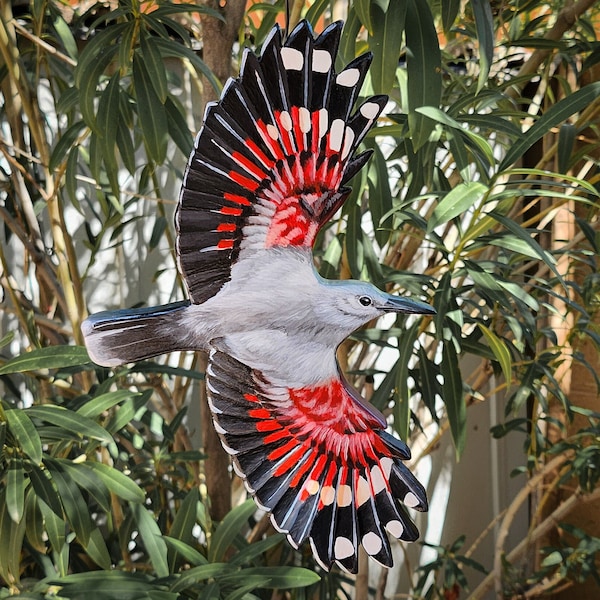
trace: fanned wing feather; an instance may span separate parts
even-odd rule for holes
[[[337,74],[334,65],[342,24],[334,23],[315,39],[309,23],[302,21],[283,44],[276,28],[265,44],[260,58],[246,50],[239,77],[227,83],[219,102],[209,106],[185,175],[176,216],[178,259],[192,302],[201,303],[215,295],[230,278],[232,265],[253,250],[275,246],[311,246],[318,230],[343,203],[350,190],[345,185],[367,160],[368,153],[354,157],[356,149],[381,112],[387,99],[381,95],[369,99],[350,117],[371,59],[370,55],[363,55]]]
[[[341,378],[319,387],[303,390],[274,388],[258,373],[225,353],[216,350],[211,352],[207,376],[210,404],[215,424],[226,450],[232,455],[237,472],[242,476],[258,504],[270,511],[274,526],[287,533],[290,542],[296,547],[309,539],[318,562],[328,570],[335,561],[350,572],[356,572],[359,544],[380,564],[391,566],[393,561],[387,533],[399,539],[414,541],[419,533],[403,505],[419,510],[427,510],[426,491],[402,462],[411,456],[404,443],[384,431],[385,421],[359,401]]]

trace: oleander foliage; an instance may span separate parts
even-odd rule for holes
[[[1,167],[0,212],[3,228],[0,250],[2,290],[0,356],[0,596],[31,598],[221,598],[228,600],[271,597],[273,588],[300,598],[344,596],[353,581],[342,573],[322,574],[307,553],[293,553],[228,478],[238,506],[220,523],[211,523],[203,480],[210,463],[198,450],[197,423],[187,414],[203,378],[192,356],[163,357],[111,371],[90,364],[78,330],[90,304],[98,308],[183,297],[173,261],[172,197],[193,138],[191,107],[207,86],[221,87],[203,60],[199,17],[222,19],[218,6],[124,0],[109,5],[93,3],[84,13],[52,0],[23,5],[0,2]],[[421,457],[434,450],[441,436],[451,436],[458,457],[464,450],[469,407],[495,394],[504,404],[506,421],[490,433],[497,437],[512,435],[523,448],[523,468],[530,482],[501,523],[503,535],[513,513],[537,488],[548,493],[568,483],[575,492],[546,516],[534,515],[530,544],[540,543],[551,522],[565,522],[557,542],[540,548],[541,560],[526,571],[514,566],[524,548],[508,553],[500,545],[494,565],[479,565],[475,548],[465,550],[463,537],[447,547],[436,547],[437,560],[413,567],[413,598],[447,598],[468,588],[465,566],[489,573],[476,593],[495,587],[507,598],[526,592],[529,598],[591,577],[600,582],[597,566],[600,532],[585,531],[567,523],[572,510],[598,496],[599,416],[566,387],[561,376],[576,364],[598,384],[593,358],[598,340],[598,234],[600,86],[597,8],[591,3],[560,31],[562,3],[459,1],[337,0],[349,10],[339,52],[342,64],[368,49],[375,57],[364,93],[389,93],[391,104],[364,144],[375,151],[369,165],[353,180],[353,192],[342,213],[319,238],[316,250],[319,270],[327,277],[365,278],[391,291],[407,292],[432,302],[438,314],[416,320],[400,316],[390,329],[377,324],[360,331],[342,347],[341,358],[355,385],[367,393],[375,379],[371,401],[388,415],[393,429],[411,444],[424,435]],[[283,14],[284,2],[252,5],[240,26],[239,45],[259,48],[272,23]],[[318,0],[301,13],[318,27],[328,20],[333,2]],[[576,432],[568,425],[575,415],[584,423]]]

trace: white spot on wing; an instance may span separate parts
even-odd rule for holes
[[[321,491],[320,501],[326,506],[330,505],[334,502],[336,494],[335,493],[335,489],[331,486],[324,486]]]
[[[413,508],[418,506],[421,504],[418,498],[417,498],[413,492],[408,492],[404,498],[403,501],[406,506]]]
[[[376,118],[380,112],[380,108],[378,104],[371,102],[366,102],[361,106],[359,110],[360,114],[366,118],[371,120]]]
[[[272,124],[267,124],[266,128],[269,135],[273,140],[278,140],[279,138],[279,132],[277,128]]]
[[[292,48],[286,47],[281,48],[281,56],[284,67],[287,70],[294,70],[298,71],[302,69],[304,62],[304,58],[303,54],[299,50]]]
[[[300,128],[303,133],[307,133],[311,128],[311,116],[309,110],[305,107],[300,107],[299,112],[299,122]]]
[[[345,128],[345,122],[341,119],[336,119],[331,123],[330,138],[330,147],[332,151],[337,152],[341,149],[343,141]]]
[[[341,560],[349,557],[355,554],[355,550],[354,545],[350,539],[340,536],[336,538],[334,549],[334,554],[335,558]]]
[[[321,140],[326,133],[328,129],[329,121],[328,116],[328,112],[325,108],[319,109],[319,140]]]
[[[313,71],[320,73],[327,73],[331,69],[332,63],[332,59],[331,55],[328,51],[324,50],[315,49],[313,52],[313,66],[312,64]]]
[[[362,540],[362,544],[364,548],[369,555],[375,555],[379,553],[382,549],[383,543],[381,539],[376,533],[372,532],[368,532],[363,536]]]
[[[345,507],[351,505],[352,501],[352,491],[350,486],[346,485],[339,485],[337,492],[337,504],[341,507]]]
[[[357,502],[358,506],[361,506],[371,498],[371,492],[370,487],[367,481],[364,477],[360,476],[358,481],[357,496]]]
[[[371,479],[375,494],[384,490],[387,488],[386,481],[381,470],[378,465],[374,465],[371,470]]]
[[[354,138],[354,131],[350,127],[346,127],[345,131],[344,146],[342,152],[342,159],[346,158],[350,152]]]
[[[282,111],[280,115],[280,121],[285,130],[290,131],[291,131],[292,127],[293,127],[292,120],[288,112],[286,111]]]
[[[383,457],[380,461],[380,465],[387,479],[388,478],[389,479],[394,462],[390,457]]]
[[[385,526],[386,530],[395,538],[400,538],[404,532],[404,528],[401,522],[397,520],[390,520]]]
[[[358,83],[360,76],[360,71],[356,68],[351,68],[343,71],[337,75],[336,79],[336,83],[341,86],[348,87],[354,86]]]

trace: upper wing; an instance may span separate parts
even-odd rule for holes
[[[260,58],[246,50],[239,77],[228,81],[219,102],[209,105],[186,171],[176,216],[177,246],[180,267],[193,303],[200,303],[217,293],[230,278],[231,266],[249,250],[280,246],[312,246],[317,231],[343,203],[350,190],[344,185],[367,162],[368,152],[355,157],[354,152],[379,115],[387,100],[384,96],[371,97],[350,116],[371,59],[370,54],[359,57],[338,74],[334,67],[342,24],[334,23],[315,39],[309,24],[303,20],[292,32],[282,47],[280,31],[276,27],[266,42]]]
[[[340,377],[321,387],[297,390],[271,387],[261,374],[224,353],[213,350],[206,373],[210,404],[216,428],[227,451],[232,455],[236,469],[259,504],[270,511],[273,524],[284,533],[295,548],[309,538],[316,560],[328,570],[335,561],[350,572],[356,572],[358,565],[358,549],[361,544],[369,555],[385,566],[392,566],[393,560],[386,532],[400,539],[412,541],[418,537],[418,531],[403,505],[422,511],[427,510],[426,491],[402,462],[411,457],[408,447],[385,431],[385,419],[357,398],[355,393]]]

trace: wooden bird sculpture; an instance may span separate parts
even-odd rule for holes
[[[428,304],[388,294],[363,281],[325,281],[314,269],[312,247],[318,231],[341,207],[350,191],[346,184],[366,162],[370,153],[354,154],[387,102],[386,96],[372,96],[352,111],[372,57],[363,54],[337,73],[334,66],[342,23],[331,24],[316,39],[308,22],[301,22],[284,41],[277,27],[272,30],[259,57],[246,50],[239,77],[227,82],[219,101],[208,106],[187,167],[176,214],[178,266],[189,292],[189,300],[158,307],[101,312],[88,318],[82,326],[90,356],[99,365],[114,366],[177,350],[208,350],[206,381],[214,424],[236,470],[259,506],[270,512],[272,523],[296,549],[309,539],[316,561],[329,570],[334,562],[350,572],[357,572],[359,546],[383,566],[394,564],[388,535],[413,542],[419,534],[405,507],[427,511],[426,491],[404,464],[411,454],[406,444],[386,431],[386,420],[343,379],[336,360],[336,347],[357,328],[386,313],[434,313]]]

